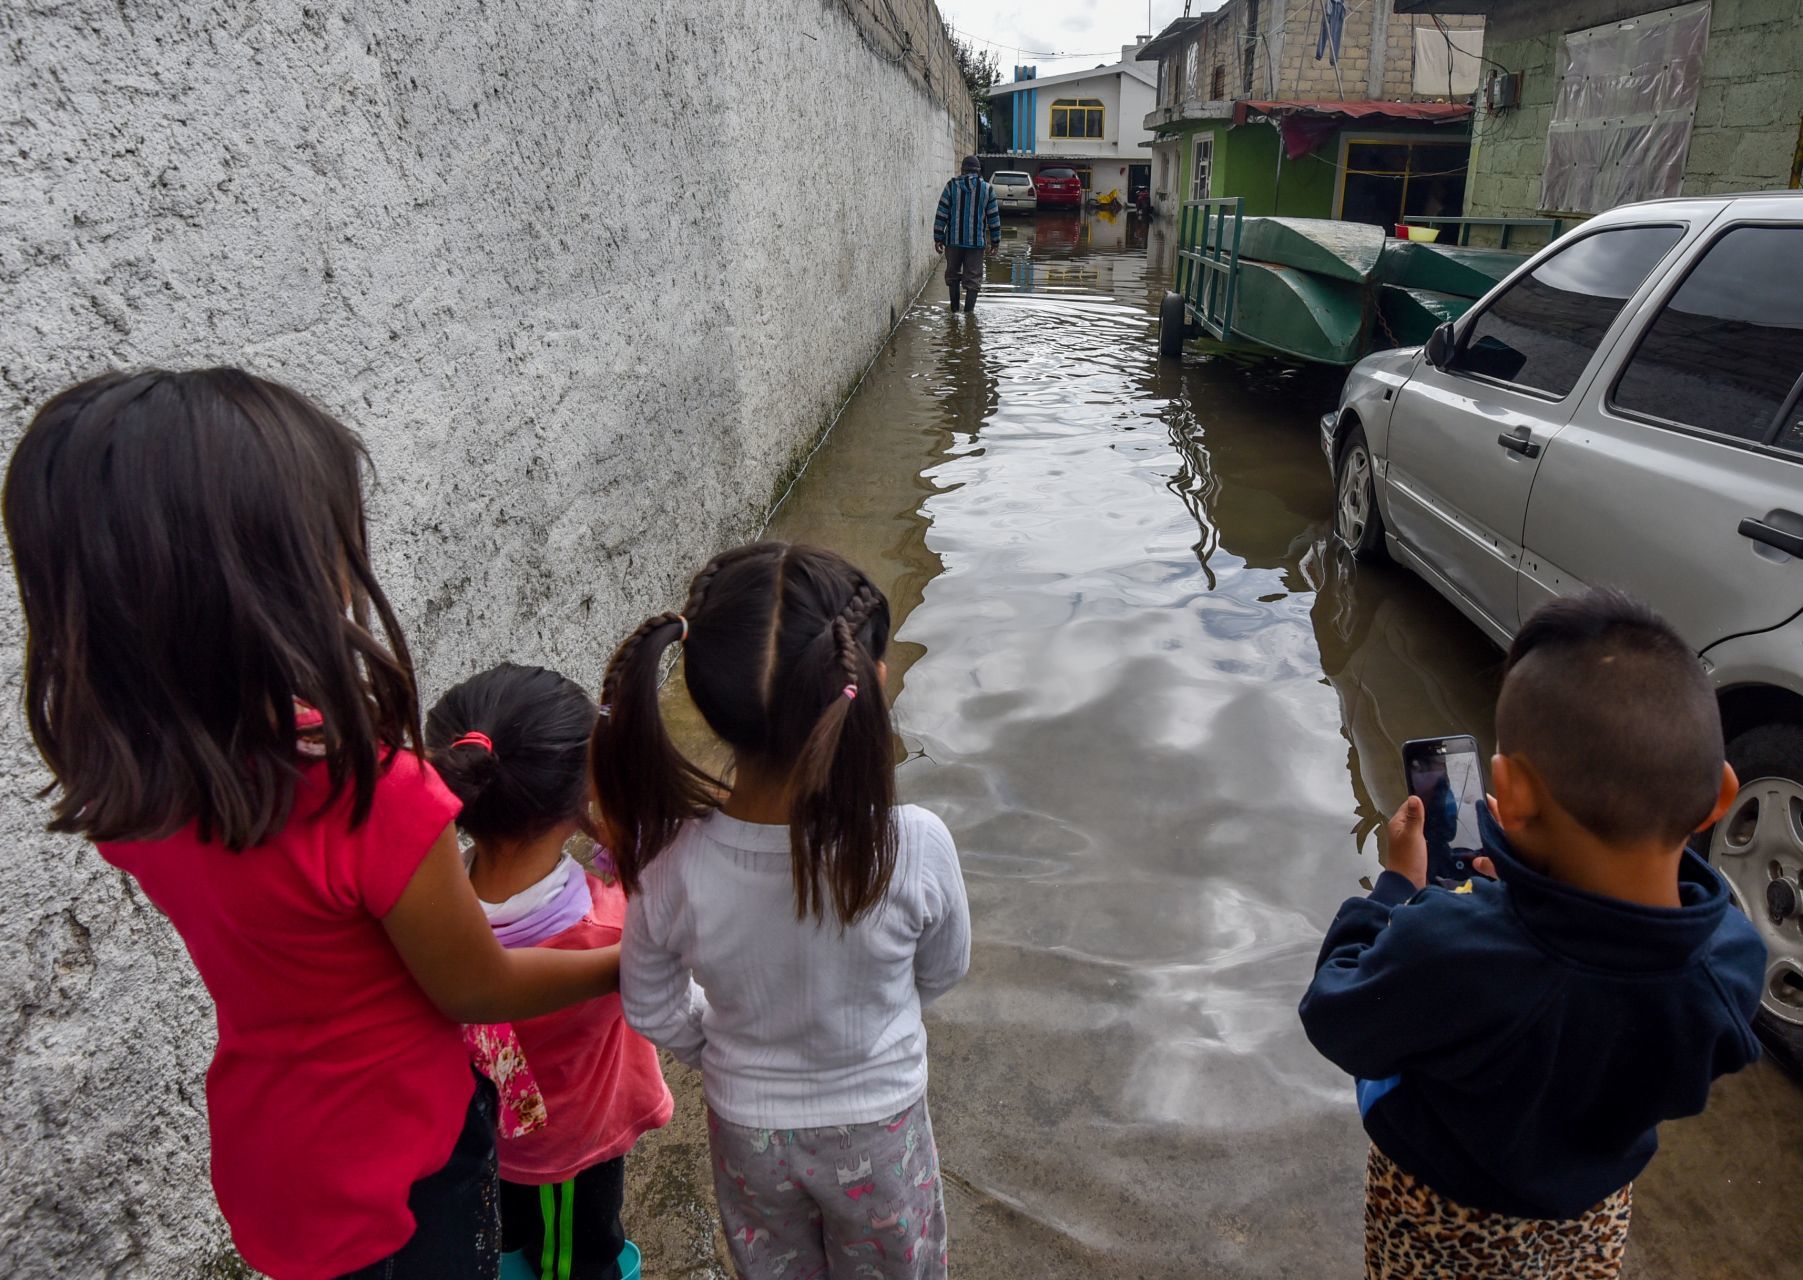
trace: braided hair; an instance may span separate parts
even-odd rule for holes
[[[657,614],[640,625],[616,651],[604,681],[602,701],[610,707],[595,731],[590,754],[595,791],[623,883],[631,893],[643,868],[674,839],[683,821],[704,814],[718,802],[723,786],[684,758],[667,736],[656,696],[662,653],[686,634],[683,667],[686,686],[698,710],[741,763],[754,761],[789,778],[791,858],[798,918],[834,916],[842,925],[858,920],[882,901],[895,867],[896,841],[891,816],[895,754],[889,716],[877,668],[887,646],[890,624],[888,601],[866,575],[834,552],[779,541],[737,547],[709,562],[693,579],[683,614]]]

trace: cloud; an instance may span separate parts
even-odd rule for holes
[[[940,10],[961,35],[979,47],[997,52],[1005,73],[1016,62],[1039,66],[1042,74],[1073,70],[1118,58],[1120,48],[1146,33],[1147,8],[1144,0],[1127,0],[1123,3],[1099,4],[1091,0],[1040,0],[1027,6],[1012,0],[939,0]],[[1153,34],[1183,12],[1183,0],[1153,0],[1151,8]],[[1192,7],[1192,13],[1214,9],[1218,0],[1204,0]],[[1053,52],[1069,56],[1050,57]]]

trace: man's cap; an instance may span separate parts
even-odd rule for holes
[[[974,155],[969,155],[963,158],[961,168],[963,172],[979,172],[981,167],[978,157]]]

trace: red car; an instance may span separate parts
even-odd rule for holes
[[[1065,167],[1054,167],[1040,170],[1034,178],[1038,207],[1062,207],[1081,208],[1084,195],[1081,180],[1073,169]]]

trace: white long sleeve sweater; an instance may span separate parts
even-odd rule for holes
[[[626,1020],[642,1035],[703,1071],[705,1098],[728,1123],[755,1128],[807,1128],[876,1122],[904,1110],[924,1094],[928,1074],[922,1007],[957,983],[969,967],[970,935],[966,894],[954,843],[943,823],[926,809],[902,805],[893,812],[899,835],[897,864],[886,898],[876,910],[843,931],[831,916],[823,923],[796,920],[787,826],[745,823],[718,813],[690,822],[642,874],[640,889],[630,900],[622,949],[621,992]]]

